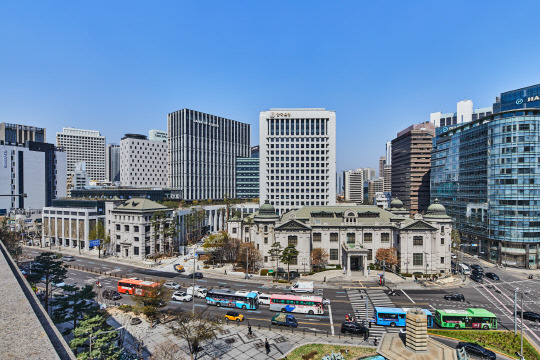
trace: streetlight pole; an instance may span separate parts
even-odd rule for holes
[[[195,272],[196,260],[195,262],[196,251],[197,245],[194,245],[193,250],[193,270],[192,275],[193,279],[192,286],[192,312],[194,315],[195,311],[195,278],[196,280]]]
[[[517,293],[519,290],[520,289],[516,287],[515,289],[514,296],[514,333],[516,336],[517,332]]]
[[[523,354],[523,312],[524,314],[523,302],[524,292],[521,292],[521,314],[520,312],[521,318],[521,334],[520,353],[520,360],[525,360]]]

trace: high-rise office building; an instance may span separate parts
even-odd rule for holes
[[[432,139],[434,135],[434,125],[429,122],[412,125],[398,133],[396,138],[392,142],[391,179],[391,192],[393,197],[396,197],[404,203],[404,206],[410,210],[412,214],[425,211],[430,204],[430,171],[431,159]]]
[[[457,103],[457,111],[453,113],[448,113],[436,112],[430,114],[430,122],[436,127],[442,127],[446,126],[449,127],[469,122],[474,121],[485,116],[491,115],[493,111],[492,107],[481,108],[479,109],[473,110],[473,102],[470,100],[464,100]]]
[[[381,178],[369,181],[368,182],[368,204],[374,204],[374,201],[376,197],[376,194],[379,193],[383,192],[384,188],[384,182],[382,178]]]
[[[52,204],[53,199],[66,196],[66,154],[60,149],[51,144],[39,142],[26,141],[26,144],[0,144],[0,151],[3,157],[3,164],[0,168],[0,193],[6,195],[14,195],[0,197],[0,214],[5,214],[11,209],[23,208],[30,209],[41,209]]]
[[[42,143],[46,142],[46,131],[44,128],[40,128],[31,126],[15,124],[5,123],[0,123],[0,142],[8,143],[13,144],[24,144],[28,141],[38,142]]]
[[[335,111],[329,111],[319,108],[307,109],[272,109],[260,112],[260,147],[261,151],[260,174],[260,201],[262,205],[267,199],[275,208],[279,215],[289,210],[307,206],[334,205],[336,200],[336,118]]]
[[[168,114],[169,155],[170,187],[182,190],[182,197],[187,200],[221,199],[236,196],[236,158],[241,157],[248,157],[250,153],[250,125],[233,120],[188,109],[184,109]]]
[[[149,135],[148,140],[152,141],[167,142],[167,138],[168,136],[167,131],[153,129],[149,131]]]
[[[160,141],[149,141],[146,136],[135,134],[127,134],[120,140],[120,181],[122,186],[139,187],[166,187],[168,183],[168,150],[167,143]]]
[[[79,162],[81,163],[77,163],[75,167],[75,171],[73,177],[73,189],[82,189],[87,186],[89,185],[89,180],[88,175],[86,169],[86,163],[84,162]]]
[[[108,144],[106,148],[106,180],[113,183],[116,182],[120,182],[120,145],[116,144]]]
[[[389,142],[386,142],[386,161],[385,165],[391,165],[392,148],[392,144],[391,141],[387,141]]]
[[[258,199],[259,195],[259,146],[255,146],[251,148],[251,157],[240,157],[236,159],[236,198]]]
[[[388,164],[384,164],[383,176],[384,174],[383,179],[384,183],[383,188],[385,193],[391,193],[392,187],[392,165]]]
[[[364,199],[363,187],[364,177],[364,173],[363,169],[358,169],[354,170],[343,171],[344,186],[344,197],[346,201],[354,202],[357,204],[362,204]]]
[[[493,105],[494,113],[453,128],[437,127],[432,157],[431,184],[431,198],[439,199],[455,222],[455,226],[459,232],[463,249],[473,254],[491,261],[519,267],[538,268],[540,263],[540,213],[539,209],[540,177],[540,84],[502,93]]]
[[[379,178],[383,178],[384,176],[384,166],[387,162],[387,158],[385,156],[381,156],[379,159]]]
[[[63,132],[56,135],[57,146],[64,148],[67,158],[67,176],[73,175],[75,170],[75,164],[79,162],[85,162],[90,180],[101,181],[105,181],[105,137],[100,135],[99,131],[79,129],[69,128],[63,128]]]
[[[364,181],[367,181],[375,179],[377,177],[376,174],[377,173],[375,169],[371,168],[364,168],[360,169],[357,170],[361,170],[363,173],[363,177]]]

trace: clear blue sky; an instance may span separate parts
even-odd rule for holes
[[[0,121],[46,127],[48,142],[55,142],[55,134],[65,126],[99,130],[112,142],[118,142],[124,133],[147,133],[150,128],[166,129],[166,113],[186,107],[252,124],[252,145],[258,144],[258,112],[273,107],[323,107],[337,111],[337,170],[368,166],[377,167],[377,158],[384,153],[385,142],[406,126],[429,119],[430,111],[454,112],[458,100],[472,99],[475,107],[489,106],[500,92],[540,82],[540,33],[538,29],[539,2],[469,1],[339,1],[335,2],[299,1],[4,1],[0,3]]]

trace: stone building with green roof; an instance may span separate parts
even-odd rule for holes
[[[403,203],[397,199],[391,202],[391,207],[385,210],[373,205],[309,206],[287,212],[280,216],[276,214],[274,207],[267,201],[258,212],[243,219],[236,218],[229,221],[228,231],[230,236],[238,237],[244,242],[253,242],[263,255],[263,268],[275,268],[275,262],[270,259],[269,250],[274,242],[279,242],[283,248],[293,243],[300,253],[291,266],[291,270],[303,270],[305,263],[311,264],[311,251],[316,248],[323,248],[329,253],[329,265],[341,265],[349,276],[352,271],[361,271],[367,276],[367,266],[375,261],[376,253],[379,248],[396,248],[398,256],[398,268],[403,273],[418,273],[441,274],[450,273],[452,219],[446,215],[444,207],[437,202],[429,207],[425,215],[416,214],[414,218],[408,217],[408,210],[403,208]]]

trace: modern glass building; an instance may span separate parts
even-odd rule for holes
[[[433,146],[431,178],[431,200],[438,198],[455,222],[455,227],[460,233],[462,245],[466,251],[491,261],[519,267],[537,268],[540,260],[540,84],[503,93],[493,106],[494,113],[468,123],[437,128]]]
[[[255,146],[251,148],[251,157],[240,157],[236,159],[236,198],[255,199],[259,198],[259,146]]]

